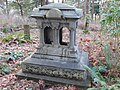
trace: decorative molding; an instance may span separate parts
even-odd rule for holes
[[[57,77],[65,78],[79,80],[85,80],[86,78],[86,72],[85,71],[73,70],[68,69],[70,70],[63,68],[65,69],[53,67],[47,66],[34,65],[23,63],[22,66],[23,73],[24,72],[37,74],[50,76]]]
[[[69,23],[59,23],[59,27],[58,28],[59,30],[64,27],[67,27],[69,30]]]
[[[51,27],[53,29],[52,23],[50,22],[42,22],[42,28],[45,29],[47,27]]]

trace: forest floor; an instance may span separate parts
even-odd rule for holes
[[[43,88],[45,86],[43,81],[39,80],[38,82],[35,82],[31,80],[21,79],[19,79],[14,75],[21,69],[20,64],[25,58],[29,56],[34,52],[35,52],[37,47],[38,47],[39,43],[39,30],[37,29],[33,29],[29,32],[31,32],[31,37],[32,41],[25,41],[15,37],[16,34],[23,33],[23,31],[16,32],[15,35],[12,36],[12,39],[8,40],[4,39],[6,37],[9,35],[10,35],[10,33],[0,37],[0,90],[40,90],[42,84]],[[102,51],[101,50],[102,43],[106,42],[111,43],[109,42],[107,37],[103,36],[102,32],[99,30],[93,30],[87,31],[79,29],[77,29],[77,37],[76,39],[77,45],[80,49],[85,51],[88,52],[89,56],[89,59],[93,66],[98,65],[99,63],[97,57],[99,57],[105,64],[105,58]],[[77,90],[77,88],[73,86],[64,86],[61,85],[57,86],[52,86],[47,89],[48,90]],[[69,38],[68,36],[68,32],[65,32],[65,38]],[[95,24],[91,26],[91,28],[93,27],[98,29],[99,27],[98,28]],[[116,75],[120,75],[119,73],[115,74]],[[81,26],[80,27],[81,29]],[[22,43],[23,42],[25,43]]]

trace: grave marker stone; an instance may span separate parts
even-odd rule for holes
[[[76,26],[77,20],[82,16],[79,16],[83,14],[75,12],[78,11],[77,9],[71,6],[65,4],[59,3],[55,3],[46,5],[43,6],[38,8],[37,12],[33,12],[31,15],[31,17],[36,18],[40,33],[40,45],[38,48],[36,53],[32,55],[32,57],[31,58],[26,60],[21,64],[22,69],[23,70],[17,73],[18,76],[28,77],[26,78],[42,79],[46,81],[55,82],[59,83],[70,84],[83,87],[88,87],[90,83],[88,77],[88,72],[84,69],[83,65],[89,65],[88,56],[88,54],[78,48],[76,44]],[[70,39],[69,42],[63,42],[63,28],[67,28],[70,34],[69,35]]]
[[[29,39],[30,41],[30,29],[29,25],[24,25],[24,37],[25,39]]]

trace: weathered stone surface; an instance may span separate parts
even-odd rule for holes
[[[48,46],[44,46],[40,48],[39,49],[38,55],[35,56],[39,56],[40,54],[41,58],[45,58],[45,56],[47,60],[47,58],[52,59],[55,60],[53,59],[57,60],[55,59],[60,60],[61,60],[61,59],[65,61],[68,61],[79,62],[81,55],[82,52],[76,47],[77,48],[73,47],[76,48],[74,50],[69,48],[70,47],[65,47],[59,46],[61,47],[56,47],[53,45],[52,47]]]
[[[54,8],[50,10],[49,10],[46,15],[46,18],[61,18],[62,13],[59,9],[55,8]]]
[[[25,36],[24,37],[25,39],[29,39],[30,41],[30,29],[29,25],[24,25],[24,32]]]
[[[81,10],[69,5],[60,3],[53,3],[51,4],[45,5],[41,7],[40,7],[31,14],[31,17],[44,17],[44,16],[48,18],[49,18],[51,17],[48,17],[49,15],[46,15],[54,8],[59,9],[54,11],[56,12],[53,14],[53,15],[54,17],[51,18],[55,18],[59,18],[55,16],[60,16],[58,17],[61,18],[59,17],[68,18],[72,18],[76,19],[74,18],[78,19],[83,15],[80,13],[83,13],[82,10]],[[52,14],[50,15],[51,16]]]
[[[20,70],[17,74],[17,76],[24,78],[32,79],[36,80],[34,79],[43,80],[45,81],[45,83],[54,85],[52,84],[66,84],[64,85],[68,84],[71,85],[75,85],[82,88],[78,89],[81,90],[87,90],[85,89],[91,86],[90,81],[90,79],[89,78],[85,80],[74,80],[68,79],[57,77],[52,77],[44,75],[40,75],[31,73],[24,73]]]
[[[54,77],[59,77],[69,79],[74,79],[81,80],[86,79],[86,75],[85,71],[80,70],[82,71],[73,70],[62,68],[56,68],[48,66],[42,66],[36,65],[32,64],[34,65],[30,64],[23,64],[22,67],[23,72],[36,74],[45,75],[51,76]]]
[[[85,70],[84,69],[82,65],[88,65],[88,57],[87,53],[83,52],[82,52],[80,61],[78,62],[73,62],[75,63],[71,62],[67,61],[68,62],[64,61],[62,61],[55,59],[57,60],[53,59],[55,60],[48,59],[50,58],[46,59],[48,58],[43,59],[43,57],[41,60],[41,57],[37,58],[36,57],[32,59],[34,59],[35,60],[29,59],[26,60],[22,63],[29,63],[27,62],[37,64],[39,63],[41,65],[50,65],[50,64],[55,67],[60,67],[58,68],[62,67],[67,68],[80,70],[79,69]],[[32,55],[35,56],[36,56],[36,54]],[[54,56],[53,55],[53,57],[54,57]],[[64,57],[63,56],[63,58],[64,58]]]
[[[85,69],[84,69],[82,65],[86,65],[90,64],[88,62],[88,57],[86,53],[84,52],[82,52],[82,55],[79,63],[68,62],[55,60],[44,59],[36,58],[32,58],[25,60],[22,64],[22,73],[23,74],[19,73],[16,75],[20,76],[18,75],[28,77],[30,76],[32,79],[34,75],[36,76],[37,74],[37,79],[43,79],[48,81],[52,81],[51,80],[50,78],[49,80],[48,77],[51,78],[49,77],[54,78],[56,78],[56,80],[52,80],[53,81],[51,82],[66,83],[68,82],[62,82],[61,80],[59,81],[58,79],[69,79],[68,81],[70,80],[69,84],[77,85],[80,86],[82,81],[83,85],[81,86],[86,86],[88,87],[90,83],[88,79],[88,74]],[[45,77],[43,76],[47,77],[47,78],[47,79],[42,77]],[[77,83],[78,82],[80,83]]]
[[[80,17],[79,13],[76,13],[76,8],[74,8],[68,5],[64,4],[50,4],[39,8],[39,10],[35,13],[34,13],[30,16],[33,17],[37,19],[37,23],[40,29],[40,45],[37,49],[37,51],[31,58],[26,60],[21,64],[22,69],[22,73],[21,71],[16,75],[29,78],[44,79],[44,80],[53,82],[71,84],[76,85],[84,87],[84,86],[88,87],[89,85],[88,73],[87,72],[84,68],[83,65],[89,65],[88,56],[88,54],[80,50],[79,49],[76,45],[75,41],[76,37],[76,20]],[[65,31],[66,33],[66,29],[69,33],[69,41],[65,41],[63,37],[63,32]]]

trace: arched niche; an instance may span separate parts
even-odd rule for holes
[[[44,28],[44,43],[47,44],[52,44],[53,40],[53,31],[51,27],[49,26],[48,28],[48,26]]]
[[[60,45],[64,45],[67,46],[69,44],[70,40],[70,32],[68,28],[66,27],[62,27],[59,31],[59,43]]]

